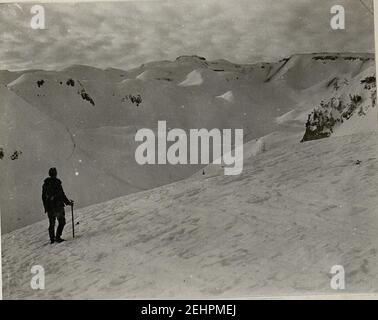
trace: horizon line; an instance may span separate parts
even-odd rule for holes
[[[68,64],[62,67],[56,68],[47,68],[25,69],[16,69],[10,68],[4,69],[0,69],[0,71],[16,72],[41,71],[50,72],[54,71],[59,72],[63,71],[68,68],[75,66],[80,66],[87,67],[104,71],[111,69],[117,69],[121,71],[127,71],[141,67],[146,64],[157,62],[173,62],[182,57],[194,57],[203,58],[208,62],[223,60],[229,62],[235,65],[253,65],[261,63],[275,63],[280,61],[284,59],[290,59],[295,56],[302,55],[315,55],[326,54],[345,55],[349,54],[358,55],[373,55],[373,59],[375,60],[376,51],[368,52],[357,52],[347,51],[343,52],[329,51],[324,51],[322,52],[310,52],[294,53],[290,55],[283,58],[277,57],[276,60],[256,60],[255,62],[237,63],[224,58],[218,58],[209,60],[203,56],[195,54],[181,55],[177,57],[173,60],[166,59],[158,60],[150,60],[140,64],[136,66],[131,66],[131,68],[127,69],[111,66],[102,67],[88,64],[84,64],[78,63]]]

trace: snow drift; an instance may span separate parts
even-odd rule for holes
[[[194,86],[198,86],[202,84],[203,83],[203,79],[201,74],[200,71],[196,70],[195,70],[190,73],[189,73],[184,81],[179,84],[179,86],[185,87]]]

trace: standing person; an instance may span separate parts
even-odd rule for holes
[[[65,218],[65,213],[64,206],[67,205],[73,206],[74,201],[67,198],[63,190],[62,183],[57,177],[57,168],[49,168],[49,177],[45,179],[42,188],[42,199],[45,211],[48,215],[49,221],[49,233],[51,244],[55,242],[59,243],[65,241],[61,237],[64,227],[66,223]],[[55,236],[55,224],[56,218],[58,221],[58,225]]]

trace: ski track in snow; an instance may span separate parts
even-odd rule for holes
[[[378,133],[364,133],[275,148],[246,161],[243,174],[239,176],[220,176],[204,179],[192,178],[165,186],[116,199],[76,211],[76,238],[71,240],[71,222],[68,217],[64,235],[68,241],[62,244],[48,245],[47,220],[4,235],[2,239],[3,279],[3,298],[39,299],[118,298],[226,298],[279,295],[310,294],[336,294],[330,287],[330,270],[333,265],[343,265],[346,272],[346,293],[376,292],[378,287],[377,264],[377,240],[378,234],[377,211]],[[30,287],[30,268],[36,264],[44,266],[46,275],[46,290],[33,291]],[[355,165],[356,157],[363,162],[359,165]]]

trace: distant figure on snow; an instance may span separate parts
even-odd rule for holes
[[[45,179],[42,188],[42,199],[45,211],[48,215],[49,221],[49,233],[51,244],[55,242],[59,243],[65,241],[61,237],[64,227],[66,223],[65,218],[65,211],[64,209],[65,205],[73,206],[74,201],[67,198],[63,190],[62,183],[57,177],[57,168],[49,168],[49,177]],[[57,230],[55,236],[55,222],[57,218],[58,224]]]

